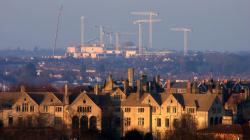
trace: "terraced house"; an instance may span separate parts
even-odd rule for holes
[[[27,92],[23,86],[19,92],[12,92],[0,93],[0,119],[3,123],[4,127],[35,126],[39,125],[40,126],[62,127],[76,129],[96,129],[103,131],[112,130],[112,133],[116,131],[120,135],[124,135],[128,130],[137,129],[145,133],[150,132],[159,138],[174,129],[173,124],[177,120],[184,114],[191,114],[195,119],[199,129],[210,127],[210,126],[222,123],[224,112],[224,108],[221,100],[216,93],[207,92],[206,94],[195,94],[190,92],[190,86],[187,86],[187,93],[170,93],[166,90],[160,93],[155,90],[150,91],[139,79],[137,82],[137,86],[134,88],[128,86],[128,81],[123,81],[121,86],[113,81],[110,75],[102,89],[99,85],[95,86],[93,91],[84,91],[76,93],[72,93],[68,92],[68,87],[66,84],[64,93],[42,92]]]

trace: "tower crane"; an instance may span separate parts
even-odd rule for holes
[[[153,28],[152,30],[153,18],[152,20],[153,16],[157,16],[160,15],[156,12],[150,11],[148,12],[131,12],[132,15],[145,16],[149,16],[148,22],[149,20],[148,24],[149,22],[149,38],[148,47],[151,48],[153,47],[153,43],[152,34],[153,30],[152,32]]]
[[[179,32],[183,32],[184,34],[184,42],[183,40],[184,44],[184,47],[183,50],[184,48],[183,52],[184,50],[184,55],[187,55],[188,53],[188,33],[193,31],[191,30],[193,29],[187,28],[171,28],[172,31]]]
[[[138,24],[138,47],[139,55],[143,54],[142,41],[142,24],[144,23],[155,22],[159,22],[162,20],[160,19],[155,19],[151,20],[143,19],[141,20],[137,20],[132,23],[137,24]]]
[[[52,52],[53,54],[52,53],[54,59],[55,56],[55,53],[57,45],[58,35],[59,29],[60,17],[62,16],[63,6],[64,5],[61,5],[59,11],[57,19],[56,32],[55,34],[54,45]]]

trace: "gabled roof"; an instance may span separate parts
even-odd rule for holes
[[[0,93],[0,109],[3,108],[11,108],[12,106],[18,99],[21,95],[20,92],[2,92],[4,93]]]
[[[46,93],[45,92],[43,93],[28,93],[28,94],[37,104],[41,104],[44,99],[45,99]]]
[[[117,92],[124,94],[125,94],[120,87],[116,87],[113,89],[114,90],[110,92],[111,94]]]
[[[142,98],[141,97],[143,96],[140,97],[139,93],[131,93],[127,98],[127,99],[120,104],[123,106],[148,106],[150,105],[142,104],[141,100]]]
[[[79,94],[78,95],[70,104],[74,104],[81,96],[83,96],[90,99],[94,104],[100,108],[103,106],[100,106],[100,97],[97,95],[93,93],[91,93],[87,94],[86,92],[82,92]]]
[[[212,105],[216,98],[218,98],[216,94],[183,94],[184,104],[186,106],[193,107],[197,107],[197,110],[200,111],[208,111]]]
[[[45,101],[46,97],[50,96],[50,95],[58,99],[59,101],[60,102],[55,102],[52,104],[57,105],[61,105],[63,104],[63,94],[48,92],[29,92],[28,95],[38,104],[40,104]],[[61,95],[62,97],[60,97]],[[61,98],[58,98],[59,97]]]
[[[177,93],[172,95],[174,96],[174,97],[179,103],[180,104],[184,107],[185,106],[185,102],[184,99],[183,94],[179,94]]]
[[[143,101],[146,99],[144,98],[151,97],[159,106],[161,102],[160,94],[159,96],[156,94],[144,93],[140,99],[140,101],[143,105]]]
[[[62,103],[64,100],[64,93],[53,93]]]

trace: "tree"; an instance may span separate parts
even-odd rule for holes
[[[153,136],[152,133],[146,133],[144,137],[144,140],[153,140]]]
[[[3,122],[4,121],[0,120],[0,131],[2,129],[4,125],[3,126]]]
[[[192,140],[197,139],[196,133],[197,129],[197,125],[195,120],[194,117],[189,114],[185,114],[183,115],[182,115],[180,119],[175,121],[174,124],[174,130],[170,135],[169,134],[167,139],[172,140],[182,140],[187,139]]]
[[[134,130],[128,131],[125,135],[124,140],[143,140],[143,134],[137,130],[136,129],[132,129]]]

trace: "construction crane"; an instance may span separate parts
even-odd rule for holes
[[[151,48],[152,48],[153,44],[152,34],[153,30],[152,32],[153,29],[152,28],[153,21],[152,20],[153,16],[157,16],[160,15],[156,12],[151,11],[149,12],[131,12],[132,15],[145,16],[149,16],[149,23],[148,21],[149,25],[149,38],[148,47]]]
[[[84,39],[85,35],[84,37],[84,21],[85,17],[83,16],[81,16],[80,19],[80,26],[81,40],[81,47],[84,47],[84,41],[85,43]]]
[[[109,45],[112,45],[113,43],[113,34],[115,34],[111,31],[109,31],[103,30],[104,35],[108,37],[109,39]]]
[[[59,11],[57,19],[56,30],[55,36],[54,43],[53,51],[52,52],[53,58],[55,58],[55,53],[57,45],[58,35],[59,27],[60,19],[61,15],[62,17],[63,5],[61,5]]]
[[[120,50],[121,46],[120,48],[121,45],[120,44],[120,36],[123,35],[135,35],[136,33],[120,32],[116,32],[115,35],[115,44],[116,50]]]
[[[104,28],[107,28],[105,26],[101,25],[95,25],[96,28],[99,28],[99,45],[103,47],[104,47],[104,37],[105,33]]]
[[[149,20],[143,19],[141,20],[137,20],[132,23],[137,24],[138,24],[138,47],[139,55],[143,54],[142,41],[142,25],[143,23],[154,22],[160,22],[161,20],[162,19],[157,19]]]
[[[193,29],[187,28],[171,28],[172,31],[179,32],[183,32],[184,34],[184,42],[183,40],[184,44],[184,49],[183,52],[184,50],[184,55],[188,55],[188,33],[193,31],[191,30]]]

